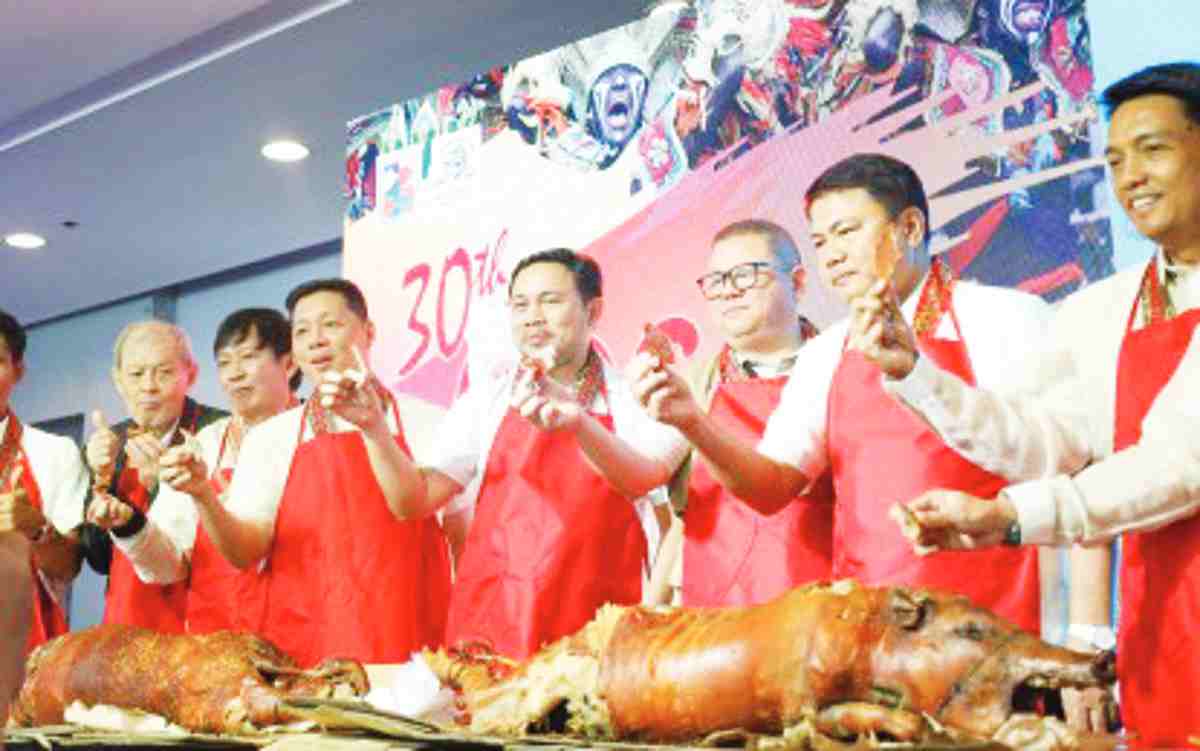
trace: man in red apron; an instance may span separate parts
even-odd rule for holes
[[[190,511],[174,529],[150,520],[141,531],[128,538],[115,538],[116,545],[130,560],[139,578],[147,583],[170,584],[182,581],[187,583],[186,630],[191,634],[238,628],[240,611],[255,607],[261,600],[260,578],[256,569],[238,570],[222,558],[198,519],[196,504],[214,503],[228,486],[244,435],[249,428],[296,405],[293,389],[299,385],[300,375],[292,359],[290,323],[279,311],[267,308],[246,308],[231,313],[219,325],[213,346],[219,380],[230,401],[234,415],[214,421],[196,434],[195,439],[167,449],[159,459],[161,486],[156,503],[172,503]]]
[[[835,325],[803,347],[757,451],[717,425],[684,400],[681,379],[668,368],[636,380],[637,395],[658,418],[678,426],[707,460],[716,479],[733,493],[766,513],[785,506],[828,468],[832,471],[835,497],[832,576],[853,578],[867,584],[901,584],[961,592],[1029,631],[1040,631],[1037,550],[998,550],[985,560],[954,553],[917,557],[888,516],[890,507],[935,486],[987,491],[1004,485],[1005,479],[963,459],[883,390],[881,370],[865,350],[874,326],[859,300],[876,296],[885,288],[901,302],[903,318],[913,320],[920,352],[966,380],[1011,388],[1020,381],[1024,348],[1039,338],[1048,310],[1043,302],[1024,293],[958,282],[940,262],[930,262],[926,248],[927,202],[919,178],[907,165],[883,155],[857,155],[830,167],[810,188],[806,196],[810,227],[824,281],[854,309],[850,322]]]
[[[715,422],[743,440],[756,442],[778,401],[800,347],[818,332],[797,307],[804,292],[805,274],[794,240],[782,226],[763,220],[745,220],[727,226],[715,235],[706,273],[697,280],[725,344],[695,375],[693,391],[705,401],[705,409]],[[654,584],[671,579],[663,568],[681,569],[680,591],[656,595],[655,601],[678,602],[690,606],[737,606],[765,602],[798,585],[830,578],[832,535],[832,494],[827,481],[773,515],[765,515],[728,493],[701,462],[687,462],[672,480],[672,505],[686,512],[681,523],[677,520],[655,565]]]
[[[436,518],[404,522],[395,511],[397,467],[410,461],[396,402],[364,365],[375,332],[359,287],[343,279],[321,279],[298,286],[286,299],[291,319],[292,357],[316,388],[307,403],[264,420],[246,433],[226,498],[205,491],[195,496],[203,531],[224,559],[240,570],[262,565],[260,591],[238,608],[238,627],[264,636],[307,667],[329,657],[347,657],[370,663],[402,663],[413,651],[440,643],[449,593],[449,558],[445,538]],[[207,476],[207,465],[186,458],[171,465],[197,479]]]
[[[447,514],[471,517],[450,606],[445,641],[450,646],[480,642],[510,657],[523,658],[545,644],[580,628],[605,603],[634,604],[640,601],[647,544],[634,501],[668,480],[687,450],[679,434],[646,418],[593,347],[591,334],[602,309],[600,270],[594,260],[562,248],[530,255],[520,261],[510,276],[509,297],[513,341],[524,356],[522,363],[476,385],[453,405],[440,429],[430,468],[409,467],[401,511],[407,518],[428,518],[459,495]]]
[[[1078,472],[1006,488],[994,503],[990,495],[932,492],[909,504],[928,542],[945,547],[986,548],[1001,542],[1061,544],[1104,541],[1125,533],[1121,575],[1122,603],[1117,646],[1122,718],[1138,744],[1148,747],[1182,747],[1200,733],[1200,651],[1193,633],[1200,624],[1200,415],[1195,396],[1200,376],[1200,158],[1200,65],[1182,63],[1151,67],[1114,84],[1104,94],[1111,117],[1107,154],[1117,198],[1139,231],[1160,246],[1149,263],[1128,269],[1069,298],[1057,314],[1051,362],[1060,379],[1048,382],[1038,403],[1015,403],[939,379],[932,383],[939,431],[967,435],[964,426],[973,426],[977,443],[961,450],[1001,460],[1029,454],[1053,471]],[[1010,446],[994,445],[997,424],[1021,438]],[[955,410],[937,402],[961,402]],[[1094,728],[1100,717],[1086,720]]]
[[[132,417],[110,428],[98,410],[91,415],[95,430],[86,445],[86,456],[93,473],[94,490],[85,507],[86,523],[81,531],[82,550],[92,568],[108,577],[104,622],[134,625],[165,632],[182,633],[187,590],[182,584],[160,585],[141,582],[129,558],[119,549],[114,551],[111,537],[130,538],[139,532],[150,518],[170,527],[189,515],[187,504],[177,497],[169,502],[157,503],[159,457],[168,446],[184,442],[184,431],[193,434],[226,413],[194,402],[186,395],[196,379],[197,367],[187,335],[179,327],[160,321],[145,321],[128,325],[116,339],[112,377]]]
[[[77,528],[82,520],[82,509],[88,486],[86,469],[73,442],[24,424],[12,409],[10,398],[14,387],[24,375],[27,337],[23,328],[8,312],[0,310],[0,537],[15,538],[5,544],[9,551],[25,551],[26,588],[32,588],[31,605],[32,622],[23,634],[4,633],[3,638],[19,644],[23,653],[67,631],[66,613],[63,607],[65,587],[78,573],[80,562]]]

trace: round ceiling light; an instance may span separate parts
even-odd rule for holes
[[[46,239],[39,235],[27,232],[17,232],[9,234],[4,237],[4,242],[11,247],[22,249],[35,249],[43,247],[46,243]]]
[[[284,140],[277,140],[265,144],[261,150],[262,155],[269,160],[283,162],[294,162],[306,158],[310,152],[306,146],[296,141]]]

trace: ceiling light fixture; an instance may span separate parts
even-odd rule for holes
[[[264,157],[272,161],[285,162],[294,162],[306,158],[309,154],[309,149],[298,141],[284,140],[270,141],[262,147],[261,152]]]
[[[4,242],[11,247],[22,249],[35,249],[43,247],[46,243],[46,239],[39,235],[27,232],[18,232],[5,235]]]

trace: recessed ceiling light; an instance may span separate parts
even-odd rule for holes
[[[39,235],[26,232],[17,232],[5,236],[4,240],[9,246],[22,249],[36,249],[42,247],[46,244],[46,239]]]
[[[264,157],[273,161],[288,162],[294,162],[306,158],[309,154],[309,149],[304,145],[296,141],[284,140],[270,141],[262,147],[261,152]]]

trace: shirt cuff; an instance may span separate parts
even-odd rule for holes
[[[1020,527],[1022,544],[1041,545],[1052,545],[1058,543],[1056,532],[1057,515],[1050,483],[1043,480],[1037,480],[1006,487],[1001,493],[1012,502],[1016,510],[1018,523]]]
[[[128,556],[136,552],[148,536],[148,529],[145,516],[139,513],[133,520],[122,527],[111,530],[111,537],[115,545]],[[140,519],[135,529],[127,534],[118,534],[118,531],[123,531],[132,526]]]
[[[935,364],[927,357],[918,357],[912,370],[903,379],[893,379],[885,375],[880,377],[884,389],[916,411],[928,416],[931,410],[935,412],[942,409],[936,396],[938,379],[940,372]]]

